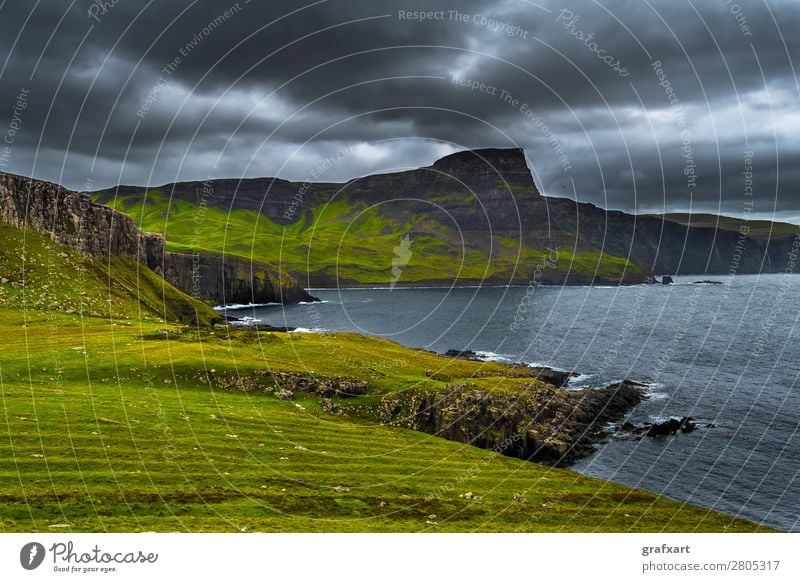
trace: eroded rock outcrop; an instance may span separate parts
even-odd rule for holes
[[[504,455],[556,465],[563,465],[591,453],[594,445],[606,436],[604,429],[606,424],[623,418],[632,408],[646,397],[643,385],[628,380],[605,388],[567,391],[540,384],[531,385],[529,392],[490,392],[468,384],[452,384],[442,391],[404,391],[383,396],[378,415],[382,423],[421,431],[459,442],[494,450]]]
[[[219,389],[231,390],[252,393],[250,392],[272,393],[280,399],[287,400],[293,399],[295,392],[304,392],[318,395],[326,399],[335,398],[350,398],[366,394],[369,386],[366,382],[344,378],[324,378],[312,374],[279,372],[274,373],[266,370],[260,371],[252,375],[243,375],[227,373],[217,373],[214,369],[207,372],[195,374],[194,379]]]

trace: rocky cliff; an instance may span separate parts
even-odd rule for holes
[[[94,203],[87,195],[80,194],[51,183],[0,172],[0,221],[22,229],[30,229],[47,234],[54,242],[79,249],[95,260],[106,261],[113,257],[135,260],[153,270],[179,289],[196,298],[221,303],[246,303],[291,302],[314,300],[293,279],[279,274],[265,266],[236,257],[202,253],[188,255],[166,252],[164,238],[157,234],[140,232],[129,216],[103,205]]]
[[[540,203],[546,205],[550,223],[565,232],[572,233],[572,241],[580,248],[601,248],[609,254],[624,257],[644,269],[659,274],[726,274],[733,272],[740,274],[779,271],[773,266],[767,246],[761,241],[731,231],[712,228],[689,227],[653,216],[633,215],[618,211],[608,211],[587,203],[577,203],[570,200],[547,197]]]
[[[378,390],[367,381],[339,377],[328,378],[313,372],[286,373],[261,370],[249,376],[241,373],[199,372],[193,378],[202,383],[210,383],[214,388],[252,393],[270,393],[284,400],[293,400],[299,391],[322,396],[321,407],[326,412],[343,414],[435,435],[449,440],[482,448],[507,456],[554,465],[566,465],[593,452],[597,444],[608,439],[611,433],[608,424],[623,420],[647,395],[645,385],[627,379],[603,388],[568,390],[559,387],[569,379],[569,374],[546,368],[507,365],[506,370],[516,379],[529,377],[530,381],[516,382],[499,390],[495,387],[479,387],[469,379],[437,388],[416,388],[386,392]],[[255,339],[247,327],[229,331],[229,337]]]
[[[213,301],[218,305],[274,303],[296,303],[316,300],[288,276],[279,276],[267,266],[230,255],[221,255],[209,253],[187,254],[167,252],[165,255],[163,275],[166,280],[189,294]]]
[[[402,199],[402,212],[421,218],[429,216],[439,221],[448,221],[462,233],[465,238],[485,238],[487,234],[516,236],[521,233],[524,238],[549,239],[549,233],[536,233],[526,229],[539,196],[522,149],[488,149],[484,150],[459,152],[436,161],[432,166],[404,172],[369,176],[353,180],[340,187],[339,196],[367,204],[389,206],[389,201]],[[392,213],[390,207],[385,212]]]
[[[157,235],[140,233],[129,217],[106,207],[94,204],[88,197],[70,191],[51,183],[0,172],[0,221],[22,229],[29,229],[48,234],[53,241],[59,244],[79,249],[96,260],[107,259],[111,256],[134,259],[146,265],[155,265],[164,261],[163,241]]]

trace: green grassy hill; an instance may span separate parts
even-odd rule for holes
[[[128,319],[134,316],[150,320],[196,322],[206,325],[219,318],[215,311],[208,306],[193,299],[173,287],[147,268],[134,261],[116,258],[106,263],[91,260],[79,251],[56,244],[46,236],[33,231],[24,231],[0,222],[0,307],[21,308],[57,312],[80,313],[87,316]]]
[[[330,203],[319,203],[304,213],[301,219],[289,225],[279,224],[255,210],[239,209],[228,212],[212,206],[206,207],[184,200],[170,197],[157,188],[143,192],[121,194],[112,198],[108,194],[96,195],[95,199],[129,215],[142,230],[164,234],[168,250],[180,252],[203,251],[231,254],[262,262],[289,272],[302,282],[308,281],[315,286],[388,284],[392,279],[393,261],[405,235],[411,235],[409,260],[402,267],[398,285],[459,282],[463,284],[485,280],[500,282],[527,282],[536,268],[542,266],[548,251],[504,234],[464,233],[447,225],[447,221],[432,214],[416,215],[396,210],[389,212],[380,206],[340,199]],[[642,282],[647,274],[625,259],[590,249],[574,252],[561,248],[554,267],[542,269],[546,281],[562,281],[566,275],[587,282],[596,277],[601,280]],[[456,193],[448,199],[452,204],[461,195]]]
[[[640,491],[404,429],[383,426],[362,418],[326,411],[319,396],[297,392],[295,401],[283,401],[252,378],[293,372],[366,381],[376,393],[416,386],[435,386],[459,378],[475,378],[485,389],[508,390],[515,381],[509,367],[456,360],[408,349],[388,341],[349,334],[292,334],[173,326],[137,319],[110,321],[68,314],[1,308],[0,333],[7,339],[0,355],[0,531],[78,532],[94,531],[757,531],[757,525]],[[369,394],[359,399],[362,407],[371,406]]]

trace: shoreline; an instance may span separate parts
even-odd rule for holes
[[[397,285],[393,287],[386,285],[371,284],[321,287],[304,287],[308,291],[354,291],[377,290],[397,291],[450,289],[504,289],[526,288],[530,286],[522,283],[506,284],[490,283],[486,284],[454,285],[443,284],[439,285],[428,284],[418,285]],[[660,288],[661,283],[653,283],[642,282],[638,283],[626,283],[614,284],[602,283],[596,284],[574,283],[544,283],[537,285],[537,288],[598,288],[603,289],[626,288],[644,286]],[[800,275],[800,273],[744,273],[733,276],[726,274],[711,274],[705,273],[670,275],[673,279],[677,277],[687,277],[693,279],[697,277],[714,277],[732,281],[737,278],[782,275]],[[302,301],[295,303],[284,303],[274,302],[259,304],[234,304],[226,309],[235,309],[275,305],[298,305],[317,303],[309,301]],[[675,281],[663,287],[709,283],[709,279],[687,282]],[[226,306],[215,306],[221,308]]]

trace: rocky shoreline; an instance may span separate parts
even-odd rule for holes
[[[529,392],[500,393],[483,390],[467,383],[451,384],[443,391],[411,391],[388,394],[381,399],[379,415],[382,423],[417,430],[455,441],[491,450],[504,455],[559,466],[566,465],[595,451],[595,446],[607,438],[606,426],[625,417],[636,405],[647,397],[644,385],[627,380],[604,388],[569,391],[547,384],[532,385]]]
[[[391,392],[375,392],[368,382],[344,378],[327,378],[310,373],[271,373],[264,370],[253,377],[201,374],[194,378],[222,389],[271,394],[280,400],[294,400],[298,392],[313,394],[321,398],[321,409],[327,413],[366,417],[386,425],[411,429],[509,456],[555,466],[566,466],[595,452],[599,446],[613,440],[640,440],[646,437],[664,437],[716,427],[712,422],[699,422],[691,417],[670,418],[664,421],[634,424],[628,420],[634,408],[649,397],[648,384],[627,379],[599,388],[565,389],[577,373],[541,366],[513,363],[500,363],[514,372],[508,376],[522,381],[507,390],[485,389],[470,381],[447,383],[444,389],[420,388]],[[478,353],[468,350],[448,350],[443,356],[474,361],[486,361]],[[284,332],[292,330],[260,324],[256,327],[259,331]],[[356,397],[369,396],[370,404],[365,404]],[[247,326],[239,330],[253,332],[253,327]]]
[[[559,466],[567,465],[594,452],[597,445],[607,441],[610,435],[608,426],[627,417],[634,407],[649,396],[646,384],[627,379],[602,388],[586,388],[578,390],[562,390],[577,373],[540,366],[513,363],[503,364],[544,384],[531,385],[530,390],[501,393],[482,390],[469,383],[449,384],[446,391],[418,391],[389,394],[381,400],[380,422],[430,433],[451,440],[492,450],[504,455]],[[476,351],[450,349],[444,356],[474,361],[485,361]]]

